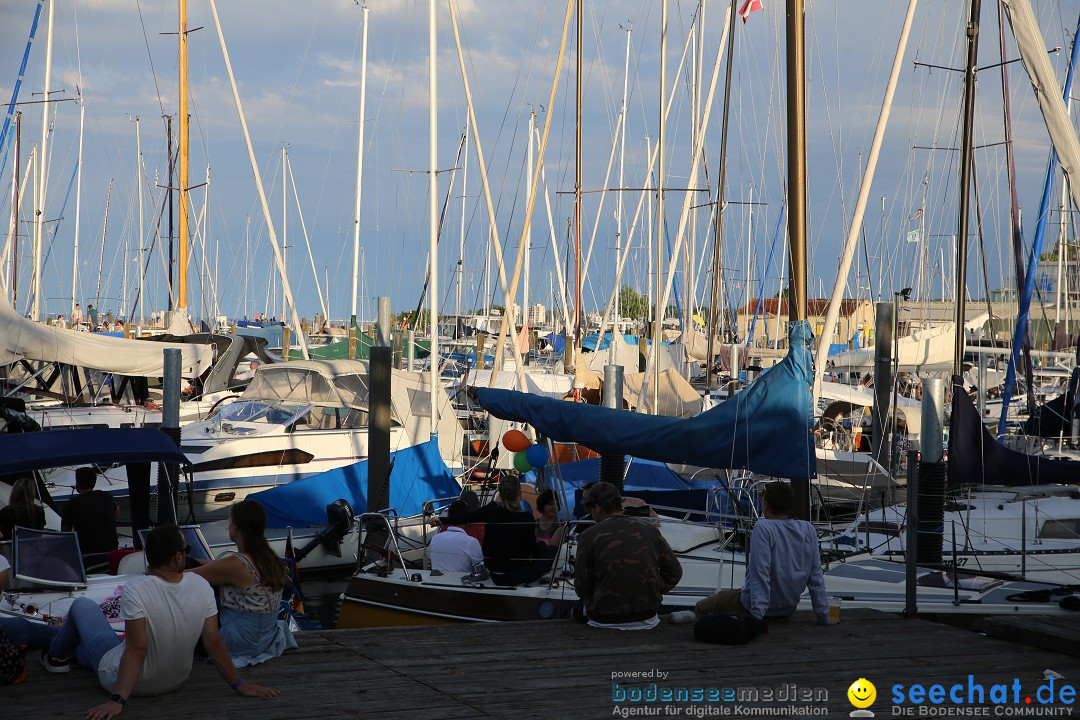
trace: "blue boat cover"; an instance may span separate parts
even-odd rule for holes
[[[291,482],[247,496],[261,502],[267,514],[267,527],[275,528],[320,526],[326,524],[326,506],[341,498],[348,500],[356,515],[367,511],[368,460],[363,461]],[[423,502],[437,498],[455,497],[461,493],[461,488],[443,461],[436,440],[430,441],[391,453],[393,466],[390,484],[390,505],[401,516],[406,517],[421,514]]]
[[[694,483],[681,476],[664,463],[636,458],[627,458],[627,468],[624,480],[624,490],[684,490],[696,487]],[[600,458],[592,458],[584,460],[560,464],[559,469],[562,482],[575,490],[587,483],[595,481],[599,478]],[[537,470],[532,470],[521,477],[523,482],[536,482]]]
[[[0,434],[0,476],[53,468],[95,464],[106,465],[139,462],[175,462],[186,466],[191,464],[172,439],[162,430],[155,428],[91,428],[68,430],[51,430],[34,432]]]
[[[475,390],[479,403],[495,417],[530,424],[545,436],[560,442],[578,442],[602,454],[625,454],[644,459],[719,468],[744,468],[754,472],[785,478],[812,478],[817,471],[813,438],[812,363],[812,331],[807,320],[791,323],[788,355],[741,393],[702,414],[688,419],[659,416],[545,398],[516,391],[481,388]]]

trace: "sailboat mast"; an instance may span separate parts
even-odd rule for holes
[[[463,282],[463,260],[466,226],[467,183],[469,111],[466,107],[466,119],[463,143],[461,213],[461,217],[459,241],[459,250],[456,269],[455,315],[456,317],[455,326],[458,330],[462,327],[461,320],[461,305]],[[455,338],[460,339],[459,333],[455,332]],[[532,139],[530,134],[529,141],[531,145]]]
[[[788,135],[787,140],[789,251],[791,255],[788,302],[788,316],[791,323],[807,319],[807,263],[806,202],[806,175],[805,62],[804,9],[802,0],[787,0],[786,12],[787,54],[786,58]],[[793,478],[791,483],[794,493],[792,517],[809,520],[809,478]]]
[[[429,211],[429,238],[430,320],[429,383],[431,434],[437,436],[439,416],[438,397],[440,361],[438,323],[438,208],[437,141],[437,79],[436,0],[429,0]]]
[[[10,295],[12,307],[17,309],[18,269],[18,242],[19,220],[20,177],[21,141],[21,121],[22,115],[21,111],[16,111],[15,118],[14,162],[13,166],[11,208],[11,242],[12,252],[10,290]]]
[[[625,186],[625,146],[629,67],[632,27],[628,26],[626,30],[626,47],[624,63],[624,79],[620,113],[621,121],[619,131],[619,175],[617,201],[616,240],[616,260],[622,257],[623,213]],[[622,341],[620,295],[620,289],[617,276],[614,297],[613,330],[609,359],[610,364],[617,364],[617,346]]]
[[[719,285],[722,263],[723,211],[724,207],[729,114],[731,93],[736,7],[735,0],[731,0],[729,24],[732,30],[727,49],[727,63],[725,83],[725,92],[721,133],[721,144],[719,176],[716,205],[714,212],[714,236],[713,257],[710,287],[710,314],[707,332],[707,354],[705,391],[707,396],[711,389],[714,362],[716,355],[715,340],[720,313]]]
[[[177,294],[177,308],[183,312],[187,307],[187,284],[188,234],[189,131],[188,104],[187,92],[188,78],[187,0],[178,0],[179,12],[179,104],[178,108],[179,122],[179,167],[178,188],[179,220]]]
[[[955,376],[961,376],[965,345],[964,323],[965,319],[968,215],[973,153],[972,145],[975,105],[975,68],[977,57],[981,0],[970,0],[970,16],[966,31],[968,45],[965,70],[964,100],[961,154],[958,228],[957,239],[955,296],[956,320],[953,372]]]
[[[350,327],[355,328],[356,324],[360,245],[360,223],[364,143],[365,139],[367,55],[368,42],[369,9],[366,5],[362,8],[363,20],[363,27],[361,47],[361,72],[360,87],[356,184],[355,189],[355,207],[351,301],[350,309],[351,315]]]
[[[574,216],[574,252],[575,274],[574,299],[575,312],[574,321],[574,340],[572,350],[572,358],[575,362],[581,346],[581,216],[582,194],[582,131],[583,79],[582,61],[583,45],[583,0],[577,0],[576,9],[576,96],[575,111],[576,115],[575,128],[575,193]]]
[[[33,257],[33,277],[32,288],[33,298],[31,316],[36,321],[41,321],[42,269],[42,252],[45,216],[45,205],[48,174],[48,148],[51,72],[53,48],[55,0],[49,3],[47,30],[46,59],[43,94],[41,140],[37,166],[38,183],[36,188]]]
[[[81,219],[81,184],[83,164],[83,145],[85,110],[85,104],[80,96],[79,102],[80,110],[79,139],[77,167],[75,214],[71,291],[71,303],[69,319],[74,312],[74,307],[78,299],[78,265]]]
[[[523,325],[527,326],[529,322],[530,310],[530,301],[529,294],[530,284],[532,243],[531,238],[531,222],[525,233],[525,246],[523,289]],[[536,111],[531,109],[529,119],[529,127],[527,143],[527,164],[526,187],[526,197],[532,197],[533,193],[532,183],[533,179],[534,155],[533,134],[536,121]]]
[[[285,272],[282,279],[283,283],[287,283],[287,186],[287,151],[284,144],[281,150],[282,184],[282,255]],[[288,309],[286,295],[283,288],[281,319],[283,323],[287,325],[286,318]],[[289,348],[283,347],[282,350],[287,360]]]
[[[139,116],[135,117],[137,152],[137,189],[139,212],[139,239],[137,253],[138,294],[137,301],[139,308],[139,318],[140,326],[146,322],[144,313],[145,301],[143,293],[143,278],[142,255],[144,250],[143,245],[143,240],[145,236],[143,193],[143,168],[141,148],[141,134]]]
[[[663,291],[663,256],[661,250],[664,243],[664,200],[663,185],[666,171],[665,134],[666,116],[665,109],[665,97],[667,69],[667,60],[668,0],[662,0],[661,5],[660,73],[659,78],[660,117],[658,126],[657,141],[656,211],[655,266],[656,274],[655,297],[656,308],[652,330],[652,353],[655,353],[654,367],[656,375],[651,379],[654,412],[658,412],[657,392],[660,344],[662,335],[661,331],[665,309],[661,307]],[[643,388],[651,380],[646,377],[643,381]]]

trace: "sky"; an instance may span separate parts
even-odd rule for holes
[[[176,3],[159,0],[56,0],[53,50],[50,119],[44,300],[47,313],[68,311],[74,263],[78,299],[110,309],[133,308],[138,266],[145,266],[143,313],[167,306],[165,238],[155,236],[168,166],[163,116],[177,111]],[[350,315],[363,7],[351,0],[231,2],[219,2],[220,19],[277,235],[287,246],[287,268],[300,315]],[[552,222],[539,195],[532,222],[528,302],[562,306],[555,255],[568,284],[574,180],[574,20],[554,102],[549,104],[566,4],[555,2],[456,0],[464,56],[509,278],[526,216],[526,162],[529,114],[551,127],[543,161]],[[847,296],[891,299],[894,290],[912,286],[935,298],[953,294],[962,75],[963,57],[967,2],[923,0],[918,9],[869,203]],[[648,150],[658,135],[660,99],[660,2],[611,0],[584,3],[582,252],[592,251],[582,293],[584,310],[602,308],[615,285],[618,193],[597,191],[624,186],[621,244],[630,247],[620,283],[649,293],[655,228],[652,199],[644,201],[636,231],[628,230],[645,186]],[[371,1],[360,234],[364,261],[357,300],[360,319],[372,317],[378,295],[389,295],[395,312],[418,305],[428,257],[428,3],[411,0]],[[806,4],[809,273],[810,296],[827,297],[831,290],[907,5],[899,0],[809,0]],[[194,315],[281,316],[283,300],[266,227],[208,0],[190,0],[188,10],[193,228],[190,306]],[[783,229],[777,233],[785,186],[784,3],[764,0],[764,9],[735,24],[722,254],[728,302],[736,304],[787,285]],[[447,199],[439,255],[439,303],[444,312],[462,311],[504,301],[492,259],[474,138],[458,156],[467,107],[447,3],[437,2],[439,203]],[[983,233],[981,243],[973,213],[968,292],[973,298],[1012,282],[1000,69],[988,67],[977,75],[976,172]],[[665,130],[667,243],[674,247],[691,170],[695,50],[677,73],[700,3],[669,0],[666,89],[675,96]],[[696,303],[708,304],[712,203],[719,175],[725,67],[722,63],[705,135],[704,163],[693,189],[686,251]],[[1030,243],[1050,144],[1025,71],[1015,62],[1008,66],[1019,196],[1026,213],[1024,241]],[[0,3],[0,101],[11,98],[36,3]],[[1080,0],[1033,1],[1059,76],[1063,79]],[[701,44],[702,108],[729,5],[706,0]],[[45,12],[29,56],[20,102],[39,100],[45,77]],[[1000,62],[996,3],[984,2],[979,67]],[[20,310],[26,302],[33,192],[27,191],[20,212]],[[41,142],[42,104],[22,105],[23,170],[31,150]],[[616,146],[628,35],[630,48],[623,181]],[[78,223],[74,186],[79,136],[79,96],[85,107],[82,189]],[[9,217],[13,160],[11,148],[0,181],[0,217]],[[141,134],[144,218],[140,232],[135,117]],[[282,146],[289,155],[288,207],[282,222]],[[679,303],[686,302],[686,262],[680,262]],[[927,242],[923,258],[908,237],[914,230]],[[1018,56],[1006,29],[1006,59]]]

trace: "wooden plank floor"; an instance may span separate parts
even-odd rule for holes
[[[1021,682],[1022,694],[1035,694],[1048,668],[1064,676],[1063,682],[1080,686],[1080,659],[943,625],[868,611],[845,610],[840,626],[816,627],[808,614],[771,626],[769,632],[747,646],[719,646],[694,642],[691,625],[663,625],[649,632],[604,631],[562,621],[308,632],[298,636],[301,648],[243,673],[245,679],[281,689],[281,698],[254,701],[231,693],[210,666],[198,663],[182,690],[165,696],[132,698],[122,718],[248,718],[294,720],[305,718],[556,718],[606,718],[614,715],[612,683],[643,685],[651,680],[613,680],[612,673],[658,670],[668,675],[651,681],[667,687],[779,687],[793,682],[800,688],[825,688],[828,700],[813,705],[822,717],[847,717],[852,708],[845,693],[852,682],[863,676],[878,686],[878,700],[872,708],[880,718],[892,716],[891,687],[897,683],[966,683],[970,673],[982,684]],[[25,685],[0,687],[0,719],[82,718],[85,710],[107,699],[94,674],[77,667],[64,676],[47,674],[33,658]],[[727,717],[750,716],[732,703],[669,703],[666,716],[703,717],[729,710]],[[749,703],[758,708],[782,707],[789,703]],[[665,716],[664,704],[652,703],[653,715]]]

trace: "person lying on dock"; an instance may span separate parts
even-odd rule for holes
[[[582,600],[589,626],[630,630],[650,629],[658,624],[657,610],[664,594],[673,589],[682,577],[681,565],[656,524],[646,519],[628,516],[624,511],[619,490],[612,483],[600,482],[590,487],[586,506],[596,523],[581,533],[576,556],[575,589]]]
[[[755,525],[752,532],[744,584],[741,589],[723,590],[697,602],[693,611],[672,614],[672,622],[686,622],[695,618],[684,613],[696,613],[696,617],[714,613],[741,613],[759,620],[788,617],[795,612],[804,589],[809,589],[818,624],[823,625],[835,624],[829,615],[829,605],[820,558],[820,551],[815,527],[807,521],[789,518],[795,494],[789,484],[775,480],[765,486],[763,501],[764,519]]]
[[[126,583],[121,602],[121,616],[125,621],[125,640],[118,638],[97,604],[85,597],[75,598],[64,623],[49,647],[42,652],[41,663],[51,673],[69,672],[71,658],[95,671],[103,688],[112,693],[109,701],[89,710],[85,716],[90,720],[107,720],[121,713],[131,694],[154,695],[178,690],[190,675],[195,645],[201,637],[205,649],[218,672],[232,690],[247,697],[272,697],[281,694],[277,690],[245,682],[234,667],[218,631],[217,609],[212,588],[201,576],[183,572],[188,547],[177,525],[160,525],[148,534],[144,546],[148,567],[147,573]]]

